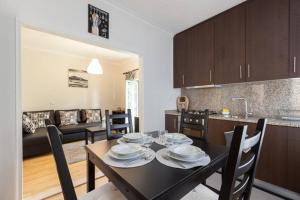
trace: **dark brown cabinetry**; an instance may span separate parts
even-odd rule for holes
[[[300,166],[300,128],[288,128],[288,176],[288,189],[300,193],[300,170],[299,172]]]
[[[227,11],[219,15],[214,18],[214,36],[215,34],[214,41],[215,42],[214,49],[215,79],[215,84],[223,84],[230,83],[245,82],[245,31],[245,14],[246,8],[244,3]]]
[[[204,22],[199,24],[176,35],[174,39],[174,87],[178,87],[199,86],[213,84],[223,84],[250,81],[256,81],[280,79],[300,76],[300,66],[298,67],[297,61],[300,57],[300,4],[299,0],[249,0]]]
[[[300,48],[300,1],[298,0],[290,0],[290,77],[299,77],[300,75]]]
[[[202,23],[187,30],[188,40],[188,53],[187,60],[188,58],[187,64],[184,70],[185,80],[185,86],[191,86],[208,85],[213,83],[213,75],[214,71],[213,62],[213,50],[214,50],[213,46],[214,42],[213,31],[213,20],[209,20]]]
[[[180,88],[185,86],[184,81],[185,83],[184,70],[184,69],[187,64],[188,59],[187,58],[188,52],[187,45],[188,35],[187,37],[187,32],[183,32],[179,34],[177,34],[174,38],[174,47],[173,45],[174,51],[173,49],[174,54],[173,57],[174,61],[173,78],[174,83],[174,88]]]
[[[166,114],[165,117],[165,129],[169,131],[167,132],[173,133],[171,132],[175,133],[173,132],[178,132],[178,116],[176,115],[172,115]]]
[[[287,188],[287,167],[288,159],[287,144],[288,146],[287,140],[288,136],[287,131],[287,127],[277,126],[268,125],[266,131],[262,147],[259,161],[256,174],[256,178],[282,187]]]
[[[247,2],[246,7],[246,63],[247,81],[256,81],[276,79],[287,78],[289,77],[289,0],[253,0]]]
[[[300,193],[300,186],[299,182],[300,178],[300,174],[299,170],[300,166],[300,128],[285,127],[283,126],[268,125],[266,131],[259,161],[256,174],[256,178],[267,182],[272,184],[277,185],[295,192]],[[224,145],[225,141],[224,132],[228,131],[233,130],[235,125],[239,124],[242,122],[238,122],[223,120],[219,120],[209,119],[208,136],[208,142],[215,144],[219,144]],[[256,123],[242,123],[248,125],[248,134],[253,134],[256,127]]]

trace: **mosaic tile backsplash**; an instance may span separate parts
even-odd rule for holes
[[[282,80],[276,80],[257,82],[232,84],[224,85],[219,88],[191,89],[182,89],[181,91],[182,95],[188,96],[190,100],[190,105],[189,109],[195,110],[202,109],[208,109],[218,111],[225,107],[230,109],[233,115],[242,115],[244,112],[244,102],[240,101],[232,101],[232,97],[242,97],[248,99],[248,110],[253,113],[254,116],[276,118],[284,115],[295,116],[300,116],[300,79],[284,79]]]

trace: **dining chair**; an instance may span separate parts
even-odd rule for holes
[[[246,138],[247,131],[248,125],[239,125],[235,127],[229,152],[229,155],[225,169],[220,192],[216,193],[210,189],[205,186],[201,184],[181,199],[186,200],[193,199],[224,200],[241,199],[245,200],[249,200],[251,195],[252,188],[257,166],[260,154],[262,144],[265,132],[267,120],[265,119],[259,119],[257,125],[256,131],[254,135]],[[247,149],[247,153],[243,152]]]
[[[105,110],[106,126],[107,141],[108,140],[110,140],[119,138],[123,135],[118,133],[121,130],[123,131],[123,129],[125,133],[132,133],[133,131],[132,120],[131,109],[129,109],[128,108],[127,113],[117,114],[109,114],[109,110]],[[123,124],[117,124],[113,123],[114,118],[115,119],[125,119]],[[112,131],[116,131],[117,133],[115,134],[112,133]],[[127,121],[126,123],[126,119],[127,117]]]
[[[55,125],[48,125],[47,127],[48,133],[48,137],[55,161],[59,179],[61,186],[63,195],[65,200],[76,200],[78,199],[76,195],[74,187],[69,170],[63,150],[61,141],[59,137],[59,131]],[[124,200],[126,199],[120,191],[110,182],[82,196],[79,200]]]
[[[200,135],[197,136],[197,139],[201,139],[205,141],[207,141],[208,123],[209,114],[209,110],[205,110],[205,112],[203,113],[195,114],[187,112],[183,110],[182,110],[181,114],[180,129],[180,133],[182,133],[184,134],[186,129],[200,131]]]

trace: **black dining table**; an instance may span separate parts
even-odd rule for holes
[[[103,162],[102,158],[113,145],[117,144],[116,140],[107,141],[107,140],[100,141],[86,146],[87,156],[87,190],[90,191],[95,189],[95,166],[101,170],[105,175],[124,195],[127,199],[134,200],[146,200],[169,199],[175,200],[181,198],[192,190],[198,185],[205,182],[205,180],[219,169],[225,166],[229,151],[225,146],[210,144],[199,139],[193,139],[193,145],[199,147],[209,155],[212,161],[208,164],[209,165],[197,167],[190,169],[179,169],[166,166],[155,159],[151,162],[143,166],[132,168],[123,168],[111,167]],[[165,147],[154,142],[150,148],[156,151]]]

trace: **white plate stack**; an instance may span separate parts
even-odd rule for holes
[[[134,159],[138,158],[142,156],[144,152],[143,153],[143,149],[141,146],[137,144],[130,143],[128,144],[119,144],[112,147],[108,153],[109,156],[115,159],[120,160],[125,160]]]
[[[179,145],[170,147],[168,150],[168,156],[176,160],[186,162],[197,162],[204,158],[206,154],[205,153],[204,151],[203,151],[199,148],[195,146],[189,145],[183,144],[185,145]]]
[[[186,135],[179,133],[169,133],[165,135],[167,142],[169,142],[175,144],[191,144],[193,143],[192,139],[188,138]]]

